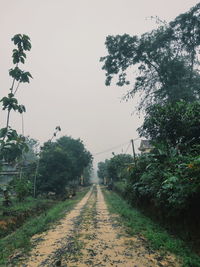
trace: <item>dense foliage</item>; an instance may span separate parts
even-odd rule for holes
[[[54,192],[59,195],[65,194],[65,187],[70,184],[77,185],[81,176],[83,173],[86,167],[90,165],[92,161],[92,155],[85,148],[81,140],[79,139],[74,139],[70,137],[64,136],[53,142],[49,141],[45,143],[42,149],[40,156],[39,169],[38,171],[39,175],[37,183],[37,187],[40,192]]]
[[[197,101],[189,103],[185,101],[182,101],[174,103],[168,103],[162,106],[157,104],[153,105],[146,109],[146,114],[143,125],[139,129],[139,134],[157,143],[163,143],[168,144],[168,146],[176,147],[177,146],[183,150],[191,148],[192,145],[199,143],[200,139],[200,116],[199,118],[200,110],[200,102]]]
[[[119,155],[115,155],[109,160],[105,160],[105,162],[99,162],[98,165],[98,176],[101,180],[102,182],[107,183],[113,182],[115,181],[119,181],[125,178],[126,176],[126,169],[130,166],[128,165],[133,164],[133,159],[131,155],[127,154],[117,154]]]

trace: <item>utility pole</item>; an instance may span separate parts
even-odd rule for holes
[[[132,138],[131,141],[132,147],[134,160],[135,166],[136,164],[136,157],[134,145],[134,140]]]

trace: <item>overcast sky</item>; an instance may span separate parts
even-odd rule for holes
[[[127,33],[131,35],[141,34],[156,27],[155,23],[148,18],[152,16],[158,16],[162,19],[169,21],[173,19],[178,15],[188,10],[199,2],[195,0],[62,0],[0,0],[0,25],[1,29],[0,56],[1,60],[0,67],[0,98],[6,94],[11,85],[11,80],[8,75],[8,71],[12,66],[11,54],[13,47],[11,37],[18,33],[30,35],[32,45],[32,49],[27,56],[27,63],[22,67],[26,70],[30,71],[34,78],[30,84],[21,85],[18,95],[19,103],[26,105],[27,111],[24,116],[25,124],[25,135],[29,135],[42,143],[50,138],[57,124],[63,129],[60,135],[69,135],[73,137],[82,139],[88,150],[94,154],[122,144],[124,145],[111,151],[95,156],[95,163],[111,156],[112,151],[119,153],[128,149],[128,140],[138,138],[136,130],[142,123],[142,119],[135,114],[131,115],[134,110],[137,101],[121,102],[121,97],[126,93],[126,89],[114,87],[105,87],[105,74],[101,69],[100,57],[106,55],[106,51],[104,43],[107,35],[123,34]],[[21,115],[12,113],[12,125],[21,131]],[[1,125],[5,125],[5,112],[1,111]],[[140,143],[138,139],[136,146]],[[128,152],[132,153],[129,147]]]

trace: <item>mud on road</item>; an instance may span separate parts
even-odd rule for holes
[[[139,237],[131,237],[125,233],[124,229],[115,221],[114,217],[109,214],[103,195],[98,185],[93,187],[71,212],[67,214],[65,218],[61,220],[49,231],[33,237],[33,243],[35,246],[26,260],[17,266],[29,267],[54,266],[70,267],[101,266],[109,267],[113,266],[118,267],[176,267],[180,266],[174,255],[161,255],[157,252],[149,249],[145,241]]]

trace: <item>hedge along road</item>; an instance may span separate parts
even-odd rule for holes
[[[65,218],[59,221],[53,228],[46,232],[33,237],[33,245],[35,246],[23,264],[20,262],[18,266],[28,267],[53,266],[71,267],[98,266],[104,266],[108,267],[112,266],[127,267],[158,267],[165,266],[176,267],[181,266],[173,255],[160,256],[158,252],[149,250],[140,238],[128,236],[123,229],[108,212],[100,186],[98,185],[92,187],[82,200],[76,206],[70,213],[66,214]]]

